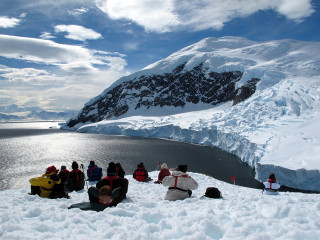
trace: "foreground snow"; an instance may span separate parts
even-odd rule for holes
[[[88,201],[87,191],[74,192],[70,194],[71,199],[60,199],[54,200],[41,198],[27,194],[28,189],[14,190],[8,190],[0,192],[0,239],[128,239],[257,239],[261,240],[266,239],[319,239],[320,233],[320,195],[314,194],[292,193],[282,193],[278,196],[270,196],[261,194],[261,190],[246,188],[232,185],[201,174],[189,173],[199,184],[199,189],[195,190],[192,198],[181,201],[171,202],[163,200],[167,188],[160,185],[151,183],[138,183],[132,177],[128,175],[129,185],[128,198],[116,207],[107,209],[102,212],[84,211],[77,209],[68,210],[67,207],[74,203]],[[200,199],[208,186],[214,186],[219,188],[223,195],[224,199]],[[151,178],[156,179],[158,172],[150,172]]]

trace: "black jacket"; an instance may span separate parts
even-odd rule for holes
[[[124,201],[122,200],[126,198],[126,196],[128,189],[128,180],[125,178],[121,178],[117,176],[106,176],[106,177],[102,179],[96,184],[96,188],[99,189],[104,186],[110,186],[110,187],[112,191],[115,189],[119,187],[121,188],[119,196],[116,198],[115,199],[115,204],[119,204],[117,203]]]
[[[77,169],[73,169],[69,174],[66,180],[66,186],[69,192],[76,191],[78,191],[84,189],[85,181],[85,177],[84,173],[81,170]]]

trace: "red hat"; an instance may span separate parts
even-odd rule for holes
[[[57,171],[56,167],[53,165],[49,167],[46,169],[46,174],[52,173],[56,173]]]

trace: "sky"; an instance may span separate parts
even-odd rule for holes
[[[283,39],[294,39],[304,41],[320,41],[319,20],[320,3],[316,0],[190,0],[183,1],[173,0],[57,0],[1,0],[0,5],[0,106],[16,105],[30,107],[38,107],[48,110],[58,111],[67,110],[80,110],[87,101],[96,96],[118,79],[166,57],[174,52],[208,37],[239,36],[256,41],[265,41]]]

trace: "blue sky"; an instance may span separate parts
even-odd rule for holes
[[[320,41],[320,4],[318,0],[179,0],[12,0],[1,0],[0,5],[0,106],[15,104],[23,106],[37,106],[47,110],[81,109],[84,103],[99,94],[107,87],[122,76],[136,71],[206,37],[239,36],[256,41],[263,41],[283,39],[293,39],[305,41]]]

